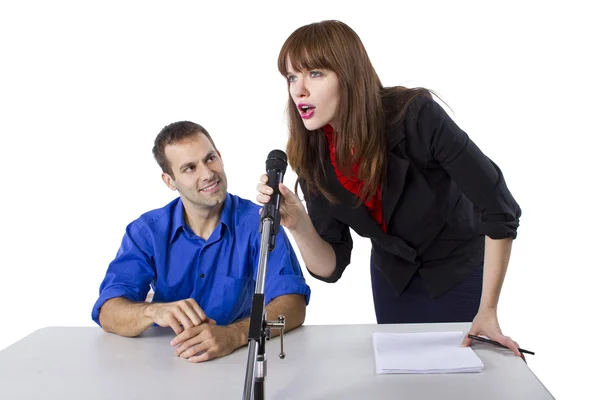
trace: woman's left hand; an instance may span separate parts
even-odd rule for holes
[[[496,341],[512,350],[515,355],[522,357],[522,354],[518,351],[519,344],[509,337],[504,335],[501,330],[498,321],[496,310],[492,309],[484,310],[480,309],[474,319],[470,330],[467,334],[476,335],[482,335],[487,337],[492,340]],[[462,346],[470,346],[473,340],[466,336],[462,343]]]

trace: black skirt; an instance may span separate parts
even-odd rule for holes
[[[373,297],[377,320],[379,324],[396,323],[430,323],[453,322],[472,322],[479,308],[482,291],[483,275],[483,261],[464,280],[436,298],[430,297],[417,270],[406,288],[400,296],[395,293],[392,287],[378,270],[371,265],[371,277]]]

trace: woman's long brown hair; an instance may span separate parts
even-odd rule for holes
[[[403,87],[383,88],[376,72],[358,35],[347,25],[339,21],[323,21],[298,28],[285,42],[279,54],[278,69],[285,78],[288,74],[288,59],[294,71],[304,71],[318,69],[327,69],[335,72],[339,80],[339,103],[335,118],[337,130],[334,134],[336,164],[342,173],[350,177],[352,164],[359,162],[357,178],[364,182],[359,196],[362,201],[366,201],[376,194],[377,188],[383,183],[386,176],[386,125],[402,120],[411,101],[419,95],[431,96],[428,90],[420,88],[408,89]],[[296,172],[299,180],[304,180],[309,191],[303,195],[310,197],[310,193],[320,192],[332,203],[338,202],[325,183],[325,168],[324,163],[328,150],[327,142],[321,129],[312,132],[306,129],[290,94],[287,108],[290,135],[287,147],[287,154],[290,165]]]

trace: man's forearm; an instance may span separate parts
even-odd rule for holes
[[[305,296],[296,294],[289,294],[280,296],[272,300],[265,308],[267,313],[266,320],[276,320],[279,315],[285,315],[285,332],[289,331],[303,324],[305,318],[306,308]],[[250,318],[244,319],[229,326],[236,331],[236,342],[238,348],[248,344],[248,335]],[[271,331],[271,336],[278,336],[280,331],[277,328]]]
[[[123,336],[132,337],[137,336],[153,325],[153,319],[146,314],[151,303],[141,302],[133,302],[122,297],[116,297],[105,302],[100,311],[99,320],[102,327],[106,332],[114,333]]]
[[[507,269],[510,257],[513,239],[512,238],[500,239],[495,240],[486,236],[485,241],[484,271],[483,280],[483,286],[480,309],[497,309],[500,293]]]

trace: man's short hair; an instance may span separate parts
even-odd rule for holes
[[[200,125],[190,121],[178,121],[170,124],[164,127],[156,137],[152,151],[155,159],[163,172],[174,178],[171,166],[165,155],[165,147],[168,145],[173,144],[194,136],[200,133],[204,134],[208,139],[214,148],[217,149],[213,140],[208,132]]]

